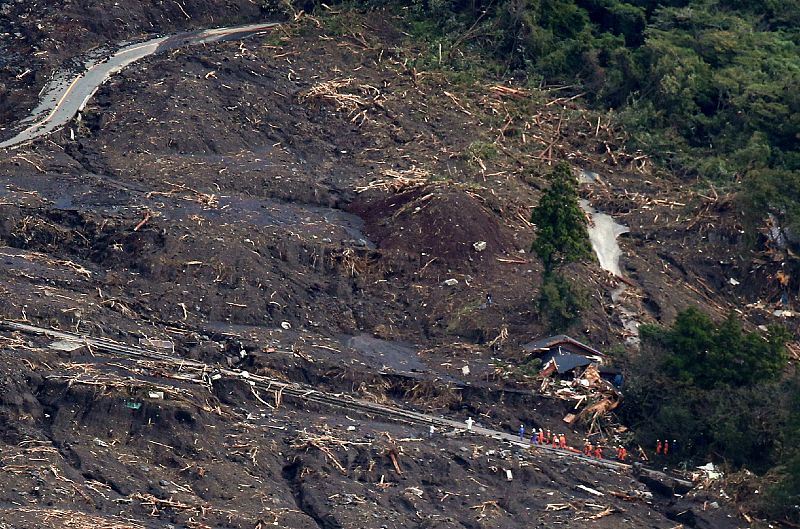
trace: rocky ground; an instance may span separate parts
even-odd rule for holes
[[[165,345],[184,356],[464,419],[471,415],[499,429],[514,430],[520,422],[562,429],[563,402],[531,396],[519,371],[520,345],[547,332],[534,303],[542,265],[527,252],[534,234],[527,220],[553,160],[567,159],[576,170],[599,175],[581,193],[632,230],[622,241],[626,291],[612,301],[618,282],[593,263],[570,268],[590,302],[576,335],[601,348],[621,351],[631,331],[625,320],[668,321],[679,309],[695,304],[719,315],[741,307],[756,325],[770,318],[770,304],[746,309],[747,302],[774,299],[769,262],[755,269],[736,256],[742,237],[729,200],[654,170],[644,154],[624,152],[624,134],[609,115],[588,112],[569,94],[525,90],[452,73],[437,66],[436,55],[417,48],[392,17],[375,14],[301,19],[266,37],[170,52],[137,62],[102,87],[79,120],[62,131],[0,156],[0,275],[0,317],[112,338],[133,344]],[[649,489],[630,475],[455,433],[429,440],[417,428],[288,401],[274,410],[240,386],[208,389],[163,382],[156,372],[119,366],[112,381],[93,379],[98,360],[90,352],[56,353],[43,341],[4,332],[0,519],[9,527],[386,527],[744,527],[732,508],[712,509],[710,495]],[[152,32],[258,18],[263,8],[249,2],[139,3],[112,24],[78,1],[42,12],[44,2],[3,3],[5,31],[17,29],[40,63],[27,75],[22,60],[6,54],[0,126],[8,132],[31,105],[48,72],[82,50]],[[84,28],[68,50],[64,28]],[[150,399],[146,392],[166,383],[166,399]],[[386,454],[401,451],[399,470]],[[577,427],[570,440],[580,444],[583,432]],[[600,491],[601,497],[577,488],[578,484]],[[108,14],[107,2],[91,2]]]

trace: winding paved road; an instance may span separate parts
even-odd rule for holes
[[[70,122],[84,107],[101,85],[113,75],[134,62],[153,54],[189,46],[232,40],[238,40],[263,33],[277,26],[279,23],[261,23],[188,32],[165,37],[161,37],[123,47],[107,58],[88,63],[85,71],[73,77],[67,74],[57,75],[45,89],[38,106],[33,110],[31,116],[20,122],[20,127],[28,126],[10,139],[0,142],[0,148],[13,148],[37,138],[47,135]]]

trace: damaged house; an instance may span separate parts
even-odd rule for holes
[[[618,406],[622,395],[617,387],[622,386],[622,375],[620,370],[604,365],[608,357],[602,352],[565,335],[557,335],[536,340],[523,346],[523,351],[531,358],[538,358],[541,362],[540,374],[543,378],[540,393],[566,400],[575,401],[574,412],[567,415],[564,419],[569,425],[577,419],[582,419],[591,424],[589,432],[596,432],[599,428],[598,420],[606,415]]]
[[[523,351],[530,357],[540,359],[542,368],[541,374],[546,377],[555,374],[562,375],[575,375],[584,368],[592,364],[596,365],[602,377],[608,379],[617,385],[621,385],[621,371],[605,366],[607,357],[604,353],[566,335],[556,335],[533,341],[522,346]]]

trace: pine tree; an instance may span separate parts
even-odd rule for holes
[[[578,202],[577,181],[566,162],[559,163],[549,176],[551,184],[531,213],[531,222],[537,226],[537,235],[531,249],[543,260],[546,272],[550,272],[562,264],[591,258],[593,254],[588,236],[586,218]]]

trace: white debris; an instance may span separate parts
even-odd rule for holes
[[[470,369],[468,365],[466,365],[461,368],[462,374],[463,375],[465,376],[470,374]]]
[[[728,282],[730,282],[728,283],[733,286],[737,286],[741,283],[740,282],[733,278],[730,278]]]
[[[409,487],[404,490],[405,493],[408,493],[418,497],[422,497],[423,496],[423,492],[420,488],[416,487]]]
[[[287,330],[291,329],[291,324],[287,321],[283,321],[280,325],[282,329]]]
[[[148,393],[148,397],[154,399],[164,399],[165,395],[163,391],[149,391]]]
[[[510,469],[505,469],[506,477],[507,481],[512,481],[513,479],[512,470]]]
[[[78,342],[67,340],[60,340],[62,341],[57,341],[50,344],[49,348],[54,350],[66,352],[71,352],[83,347],[84,344]]]
[[[720,479],[723,475],[712,462],[707,463],[707,464],[697,467],[697,469],[702,471],[702,477],[708,480],[715,480]],[[698,477],[698,480],[700,476],[695,473],[692,478]]]
[[[473,242],[473,247],[476,251],[480,252],[486,250],[488,244],[484,241],[478,241],[474,243]]]
[[[454,278],[449,278],[442,283],[447,286],[454,286],[458,284],[458,280]]]
[[[577,485],[576,488],[577,488],[584,491],[596,496],[604,496],[604,493],[601,492],[595,489],[582,485]]]

